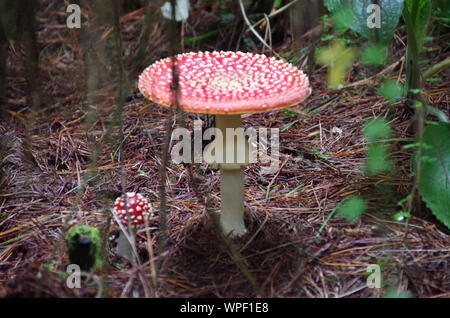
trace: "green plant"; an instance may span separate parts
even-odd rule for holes
[[[420,53],[422,52],[429,18],[431,13],[431,4],[430,0],[405,0],[405,7],[403,15],[407,29],[407,44],[406,67],[406,84],[405,95],[410,98],[415,99],[417,98],[418,92],[422,87],[422,81],[420,69]]]
[[[339,40],[336,40],[331,43],[329,47],[325,48],[321,48],[317,50],[317,54],[316,58],[318,62],[322,65],[328,66],[327,80],[329,87],[336,89],[341,87],[344,83],[345,77],[348,71],[351,67],[354,60],[356,56],[356,53],[354,49],[350,47],[346,47],[343,42]]]
[[[286,108],[282,110],[283,113],[286,119],[290,119],[295,118],[299,115],[297,113],[290,110]]]
[[[359,196],[355,195],[351,195],[343,200],[336,208],[335,212],[337,216],[343,218],[352,223],[357,221],[361,218],[362,214],[366,211],[368,206],[366,200]]]
[[[403,85],[393,80],[388,80],[384,82],[383,82],[379,88],[378,87],[377,92],[381,95],[387,100],[392,103],[397,101],[401,99],[404,89]]]
[[[325,5],[337,20],[345,27],[350,29],[374,43],[388,43],[393,36],[403,10],[404,0],[377,0],[380,7],[380,14],[382,18],[380,20],[381,28],[370,28],[368,25],[368,19],[370,15],[367,11],[368,6],[374,3],[372,0],[325,0]]]
[[[423,147],[422,151],[422,155],[420,159],[420,171],[419,190],[423,200],[435,216],[450,229],[450,137],[450,123],[435,123],[426,127],[424,132],[423,141],[429,147]]]
[[[66,241],[70,262],[74,264],[78,264],[82,270],[87,271],[93,267],[98,268],[102,266],[101,247],[101,239],[99,229],[85,225],[75,225],[69,229],[66,237]]]
[[[332,14],[333,18],[333,26],[336,34],[340,34],[350,29],[368,40],[373,44],[366,45],[362,51],[361,60],[365,65],[372,66],[380,66],[384,64],[388,55],[387,45],[390,41],[397,27],[403,8],[404,0],[380,0],[376,2],[379,6],[372,12],[372,0],[325,0],[325,5]],[[344,78],[356,56],[356,50],[344,46],[346,38],[334,42],[329,48],[320,50],[317,56],[317,60],[320,64],[329,66],[328,79],[329,86],[333,88],[338,88],[342,85]],[[369,22],[374,19],[379,21],[379,25],[372,26]]]
[[[361,55],[361,60],[365,65],[372,66],[380,66],[384,64],[387,58],[387,47],[384,45],[375,44],[373,45],[366,45],[363,49]]]
[[[390,137],[391,133],[391,128],[385,119],[376,119],[368,121],[364,125],[363,132],[364,136],[368,143],[367,146],[366,167],[366,175],[374,175],[386,172],[390,170],[392,164],[389,158],[389,150],[390,144],[383,140]]]
[[[398,202],[397,201],[397,205],[401,208],[401,210],[393,215],[393,219],[398,222],[406,221],[411,217],[411,213],[408,211],[411,204],[412,198],[411,194],[409,194]]]
[[[433,0],[434,19],[437,21],[445,27],[450,27],[450,1],[446,0]]]

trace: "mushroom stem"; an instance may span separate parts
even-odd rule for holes
[[[226,169],[221,169],[221,198],[222,202],[221,207],[220,223],[223,231],[226,235],[230,234],[232,236],[240,236],[246,233],[246,230],[244,222],[244,168],[230,170]]]
[[[241,127],[241,115],[216,115],[216,127],[222,132],[223,138],[223,149],[224,161],[220,164],[221,178],[221,209],[220,224],[225,235],[236,236],[240,236],[246,233],[244,218],[244,169],[248,156],[248,145],[243,134],[235,136],[231,139],[230,133],[234,133],[234,129]],[[240,163],[238,154],[243,151],[245,152],[245,161]],[[234,156],[231,162],[227,159],[227,155],[233,150]],[[232,128],[233,131],[227,131],[227,128]]]
[[[120,231],[119,238],[118,236],[117,242],[117,246],[116,251],[117,249],[117,254],[125,258],[131,262],[133,258],[133,248],[123,231]]]

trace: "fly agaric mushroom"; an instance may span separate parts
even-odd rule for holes
[[[132,192],[125,194],[126,202],[123,196],[119,197],[115,200],[113,212],[116,215],[115,222],[120,222],[124,228],[121,228],[120,234],[117,243],[117,253],[122,256],[130,260],[132,259],[133,252],[133,248],[130,242],[130,237],[128,237],[124,230],[128,227],[128,223],[132,230],[144,224],[151,212],[152,208],[150,203],[140,194]]]
[[[172,61],[176,60],[178,72],[178,105],[185,112],[208,114],[214,114],[216,118],[216,128],[221,131],[223,138],[223,160],[219,162],[208,162],[217,164],[221,171],[221,195],[222,199],[220,223],[224,232],[233,236],[243,235],[246,231],[244,220],[244,167],[248,162],[250,146],[245,142],[245,160],[237,161],[235,157],[230,160],[226,156],[235,144],[239,144],[239,138],[246,138],[225,128],[237,128],[241,126],[241,114],[264,112],[285,108],[300,103],[310,95],[311,90],[307,76],[300,70],[290,64],[275,58],[257,54],[238,52],[193,52],[178,55],[174,58],[166,58],[154,63],[144,70],[139,79],[138,85],[139,89],[144,96],[161,105],[172,108],[173,93],[171,86],[173,80],[172,69]],[[235,135],[238,141],[234,143],[227,143],[228,136],[233,139]],[[237,153],[236,146],[233,153]]]

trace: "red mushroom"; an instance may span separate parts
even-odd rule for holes
[[[222,52],[196,52],[181,54],[175,57],[177,64],[179,76],[179,91],[178,102],[181,109],[187,112],[209,114],[216,114],[216,127],[222,132],[223,140],[223,160],[212,162],[205,159],[207,163],[217,164],[221,170],[221,189],[222,203],[220,223],[225,233],[237,236],[244,234],[246,231],[243,219],[244,211],[244,168],[248,161],[250,147],[244,136],[239,134],[232,136],[227,128],[237,128],[241,126],[241,114],[263,112],[280,109],[298,104],[310,95],[311,90],[307,76],[295,66],[275,58],[257,54],[238,52]],[[157,103],[168,107],[172,107],[173,93],[171,89],[172,79],[172,64],[173,58],[165,58],[151,65],[140,75],[138,86],[143,95]],[[235,147],[243,142],[245,146],[245,161],[239,160],[230,161],[226,154],[232,151],[235,155],[240,148]],[[237,138],[237,142],[227,144],[228,137]],[[208,147],[216,149],[213,141]]]
[[[127,228],[129,223],[132,230],[135,229],[141,225],[145,224],[146,219],[150,216],[152,209],[151,204],[140,194],[132,192],[125,194],[126,200],[126,204],[123,196],[116,198],[113,211],[116,217],[114,219],[117,224],[119,221],[124,228],[121,228],[120,234],[117,243],[117,253],[122,256],[130,260],[131,260],[133,248],[130,241],[132,238],[128,237],[124,230]]]
[[[135,227],[141,225],[145,223],[145,219],[150,215],[151,211],[151,206],[147,200],[141,194],[137,194],[133,192],[129,192],[131,193],[126,193],[127,202],[125,210],[125,201],[123,196],[119,197],[115,200],[114,208],[114,212],[117,214],[118,218],[124,226],[128,226],[128,214],[130,217],[130,224]]]

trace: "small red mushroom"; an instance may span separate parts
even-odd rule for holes
[[[128,216],[129,214],[130,223],[134,228],[145,223],[145,218],[148,218],[151,212],[151,206],[148,201],[142,195],[138,193],[131,192],[126,194],[126,208],[125,205],[125,201],[123,196],[116,198],[114,206],[114,211],[120,221],[124,226],[128,226]]]
[[[127,237],[129,233],[124,231],[128,226],[128,222],[132,230],[135,229],[141,225],[145,224],[146,219],[151,215],[152,207],[148,200],[141,195],[133,192],[125,194],[126,200],[125,202],[124,196],[119,197],[115,200],[113,212],[117,218],[114,218],[115,222],[119,221],[125,228],[121,228],[120,234],[117,241],[117,254],[118,254],[131,261],[133,256],[133,247],[130,241],[134,241],[134,232],[131,236]]]

